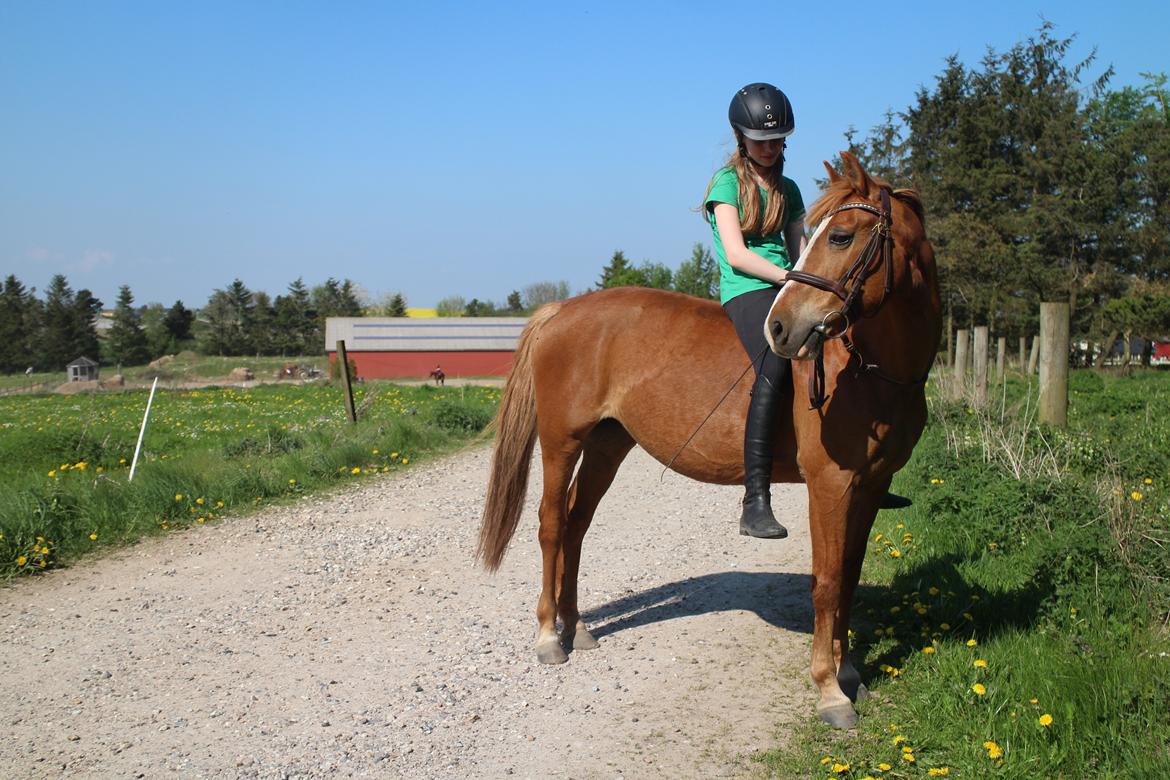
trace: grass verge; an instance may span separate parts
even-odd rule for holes
[[[147,396],[143,391],[83,396],[13,396],[0,399],[0,532],[0,579],[60,566],[103,547],[129,544],[144,536],[215,521],[230,513],[364,478],[398,471],[467,443],[485,427],[493,415],[499,392],[492,388],[438,388],[369,384],[356,391],[361,420],[353,425],[343,417],[340,388],[317,384],[159,392],[155,400],[134,482],[126,479]]]
[[[1170,608],[1170,419],[1170,376],[1151,372],[1125,377],[1078,372],[1072,376],[1070,426],[1062,431],[1039,426],[1030,420],[1027,385],[1008,387],[1007,401],[993,413],[932,400],[932,420],[910,464],[899,474],[894,488],[916,499],[911,509],[878,514],[854,611],[854,656],[874,697],[858,705],[862,720],[857,732],[842,733],[810,720],[783,750],[765,755],[761,763],[778,777],[880,777],[1131,778],[1170,777],[1170,644],[1167,640],[1167,612]]]

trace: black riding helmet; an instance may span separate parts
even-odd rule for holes
[[[752,83],[741,88],[732,99],[728,113],[730,123],[737,132],[753,140],[760,141],[785,138],[794,131],[794,120],[792,108],[789,100],[781,90],[767,83]]]

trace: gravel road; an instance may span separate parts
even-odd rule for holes
[[[571,653],[568,664],[553,667],[536,664],[533,646],[539,567],[535,506],[539,457],[521,526],[499,573],[490,576],[472,562],[491,450],[482,446],[337,492],[178,533],[0,589],[0,723],[0,764],[9,777],[144,777],[671,778],[756,777],[762,772],[751,756],[784,740],[785,725],[814,711],[814,693],[808,680],[809,634],[807,502],[803,486],[774,486],[774,506],[791,533],[784,542],[739,537],[735,520],[739,488],[704,485],[668,473],[639,449],[630,454],[584,542],[580,604],[601,648]]]

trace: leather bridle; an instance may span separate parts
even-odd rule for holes
[[[853,263],[837,281],[804,271],[794,270],[787,271],[786,282],[798,282],[834,294],[843,301],[840,308],[825,315],[820,325],[814,328],[815,338],[821,342],[840,338],[852,358],[857,357],[857,371],[873,374],[891,383],[906,385],[922,384],[925,378],[911,382],[900,381],[883,374],[876,364],[867,364],[847,334],[867,280],[884,267],[885,279],[883,295],[877,306],[867,317],[876,315],[893,289],[893,278],[890,189],[882,186],[879,191],[880,208],[863,201],[848,202],[834,209],[826,215],[825,220],[845,210],[858,209],[870,212],[878,217],[867,242]],[[809,379],[810,409],[820,409],[826,401],[822,344],[813,344],[816,352],[814,371]]]

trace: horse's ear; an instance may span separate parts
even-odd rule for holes
[[[872,180],[856,156],[849,151],[843,151],[839,154],[842,158],[845,176],[856,192],[863,197],[869,197]]]
[[[830,184],[834,184],[843,178],[841,174],[835,169],[831,165],[828,161],[823,161],[823,164],[828,174]]]

